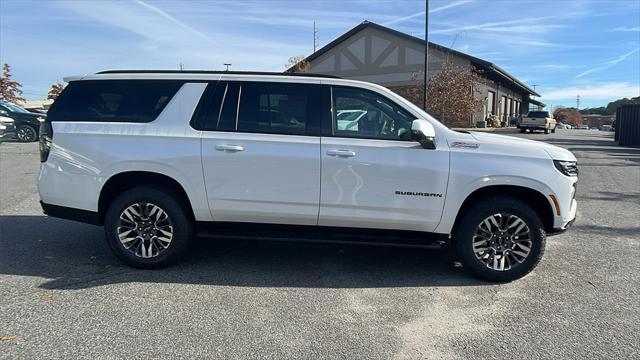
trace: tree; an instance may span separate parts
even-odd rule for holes
[[[309,61],[306,60],[306,57],[302,56],[294,56],[289,58],[287,64],[285,64],[286,71],[288,72],[301,73],[305,73],[309,71],[311,65]]]
[[[58,81],[54,84],[52,84],[48,92],[47,99],[54,100],[58,97],[64,88],[64,84]]]
[[[21,96],[23,93],[21,84],[11,79],[12,76],[10,72],[10,66],[6,62],[3,66],[2,76],[0,78],[0,100],[13,103],[21,103],[26,100]]]
[[[574,108],[567,108],[559,107],[554,111],[553,115],[557,122],[561,122],[565,124],[576,126],[580,126],[582,123],[582,116],[578,110]]]
[[[477,70],[473,68],[467,68],[456,65],[449,61],[442,63],[440,71],[428,79],[427,94],[427,111],[444,123],[452,127],[469,127],[472,114],[481,108],[484,99],[480,98],[478,85],[485,81]],[[416,85],[393,90],[422,108],[424,107],[424,92],[423,81],[419,81]],[[424,74],[422,70],[412,73],[412,80],[422,79]]]

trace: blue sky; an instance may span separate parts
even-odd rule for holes
[[[289,56],[308,55],[312,50],[312,21],[317,20],[319,46],[324,45],[366,19],[420,37],[424,36],[424,1],[332,1],[162,1],[140,0],[100,1],[32,1],[0,0],[0,61],[11,64],[15,80],[22,82],[27,99],[43,98],[51,84],[65,76],[118,68],[178,69],[180,62],[187,69],[223,69],[222,63],[232,63],[234,70],[282,71]],[[547,104],[572,106],[579,92],[582,107],[606,105],[610,100],[640,95],[640,0],[430,0],[430,40],[496,63],[529,85],[535,84]]]

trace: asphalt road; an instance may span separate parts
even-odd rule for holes
[[[38,166],[37,144],[0,143],[0,358],[271,358],[275,359],[370,358],[496,359],[502,358],[640,358],[640,149],[616,147],[608,133],[560,129],[556,134],[515,135],[542,140],[571,149],[579,159],[578,220],[569,232],[548,239],[545,257],[533,274],[510,284],[494,284],[478,281],[451,265],[440,251],[333,245],[197,240],[192,252],[179,265],[159,271],[139,271],[124,266],[110,255],[101,228],[43,216],[39,209],[35,182]]]

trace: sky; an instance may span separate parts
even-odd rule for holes
[[[22,84],[26,99],[44,99],[50,85],[66,76],[91,73],[107,69],[178,69],[181,63],[185,69],[224,69],[223,63],[232,63],[231,70],[283,71],[289,57],[313,52],[313,20],[317,23],[319,48],[364,21],[368,20],[419,37],[424,37],[425,1],[356,0],[290,1],[218,1],[196,0],[172,1],[135,0],[102,1],[96,0],[54,1],[0,0],[0,62],[10,64],[14,78]],[[581,97],[580,108],[602,106],[618,98],[640,96],[640,0],[429,0],[429,40],[495,63],[539,92],[547,105],[575,106],[577,94]]]

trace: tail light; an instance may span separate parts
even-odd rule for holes
[[[42,162],[46,162],[48,158],[52,142],[53,132],[51,122],[45,121],[40,123],[39,137],[39,141],[40,161]]]

